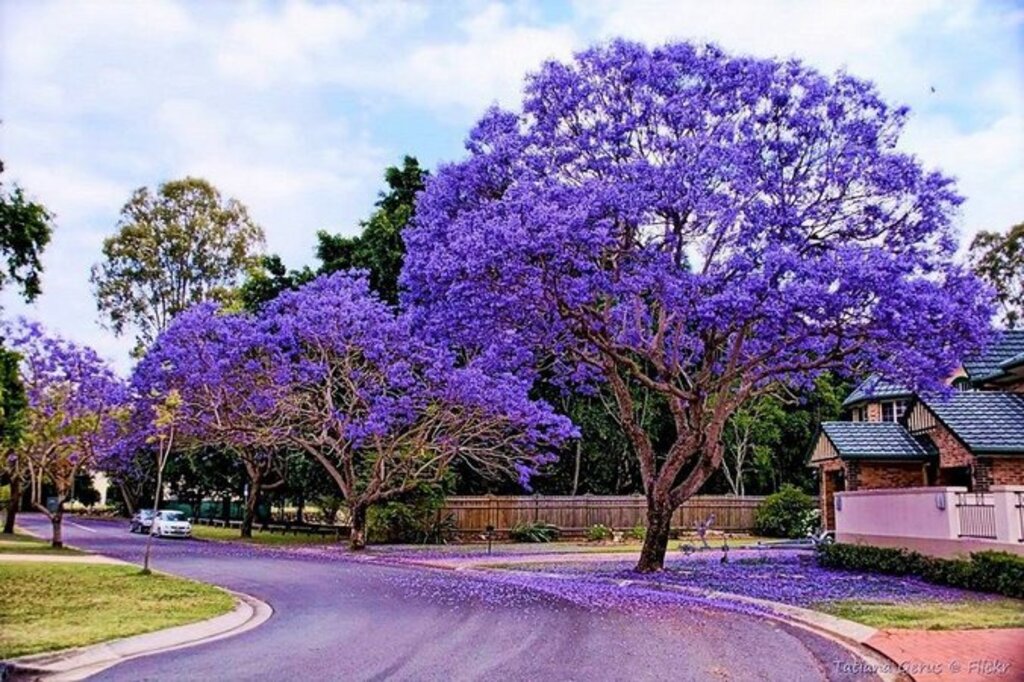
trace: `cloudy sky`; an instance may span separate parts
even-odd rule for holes
[[[114,339],[98,326],[87,276],[132,189],[188,174],[205,176],[226,193],[243,201],[268,234],[268,248],[296,266],[311,261],[315,230],[355,233],[358,221],[370,212],[384,167],[412,153],[428,166],[459,157],[467,128],[492,102],[515,108],[524,74],[547,58],[563,58],[592,43],[622,35],[654,45],[676,39],[715,42],[733,52],[767,56],[797,56],[827,71],[842,69],[877,82],[886,98],[913,107],[903,144],[927,163],[957,177],[967,200],[960,219],[963,233],[1005,228],[1024,219],[1024,3],[968,0],[794,1],[580,0],[576,1],[292,2],[40,0],[0,0],[0,156],[8,167],[4,179],[16,181],[57,214],[58,228],[45,259],[44,296],[29,308],[6,296],[7,314],[23,312],[100,351],[125,369],[131,339]]]

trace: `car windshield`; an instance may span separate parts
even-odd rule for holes
[[[154,516],[154,512],[151,510],[141,510],[139,513],[140,518],[151,518]]]
[[[186,518],[183,512],[177,511],[161,511],[159,515],[161,520],[174,521],[185,521]]]

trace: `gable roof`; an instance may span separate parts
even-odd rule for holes
[[[921,398],[930,411],[975,454],[1024,454],[1024,395],[1009,393],[977,391],[955,392],[948,396],[930,395]]]
[[[1002,331],[998,339],[977,356],[965,358],[963,362],[963,366],[972,382],[983,381],[1000,377],[1004,372],[1005,363],[1009,362],[1009,366],[1017,364],[1024,358],[1024,329]]]
[[[902,385],[883,378],[879,375],[873,373],[859,385],[842,403],[842,407],[849,407],[861,402],[884,399],[905,398],[913,396],[913,392]]]
[[[1019,354],[1001,362],[1000,366],[1004,371],[1021,366],[1024,366],[1024,352]]]
[[[822,422],[821,427],[822,431],[832,444],[842,459],[874,459],[919,461],[928,459],[934,454],[927,450],[900,424],[893,422]]]

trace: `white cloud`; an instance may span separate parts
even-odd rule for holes
[[[458,36],[448,40],[428,43],[410,51],[407,56],[390,67],[381,83],[396,94],[438,108],[455,107],[475,112],[496,101],[506,107],[517,107],[524,75],[540,66],[543,61],[554,58],[568,58],[579,45],[579,36],[567,26],[544,27],[513,24],[511,11],[504,5],[492,4],[460,23]]]

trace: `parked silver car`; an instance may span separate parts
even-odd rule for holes
[[[192,527],[187,516],[183,512],[174,510],[160,510],[152,521],[151,534],[155,537],[191,537],[192,531]]]
[[[153,519],[155,515],[153,509],[143,509],[135,513],[130,520],[129,532],[134,533],[140,533],[149,532],[151,528]]]

